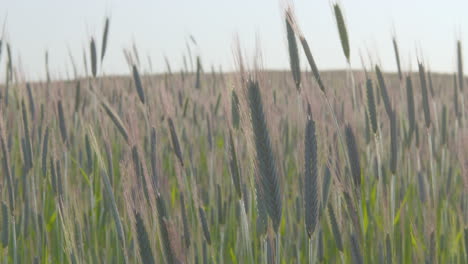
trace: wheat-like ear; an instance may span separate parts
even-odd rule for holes
[[[150,160],[152,172],[152,177],[151,177],[153,189],[155,191],[157,191],[159,187],[158,164],[157,166],[157,149],[156,130],[153,126],[151,129],[150,143],[151,147],[150,158]]]
[[[339,228],[335,213],[334,212],[333,206],[330,202],[328,205],[328,214],[332,231],[337,249],[341,252],[343,252],[343,245],[341,236],[341,232]]]
[[[458,78],[458,85],[461,92],[463,92],[464,85],[463,66],[462,48],[460,39],[457,42],[457,60]]]
[[[196,61],[197,70],[196,73],[196,77],[195,88],[200,89],[201,87],[201,74],[202,68],[200,56],[197,56]]]
[[[301,78],[300,65],[299,56],[296,37],[292,23],[293,23],[291,15],[291,9],[287,9],[285,13],[285,17],[287,36],[289,56],[290,60],[290,64],[291,70],[296,87],[298,91],[301,89]]]
[[[333,5],[335,17],[338,29],[340,39],[343,51],[348,63],[350,62],[350,49],[348,35],[345,22],[344,19],[341,9],[338,3],[336,3]]]
[[[105,103],[103,100],[101,104],[107,114],[111,119],[114,124],[117,128],[127,143],[129,142],[129,138],[127,130],[124,125],[120,118],[118,116],[106,102]]]
[[[262,196],[265,200],[264,205],[272,221],[275,232],[277,232],[280,224],[282,207],[280,187],[279,178],[276,166],[276,162],[273,153],[270,137],[267,126],[266,119],[264,112],[260,89],[257,81],[250,79],[247,82],[247,92],[250,111],[250,116],[254,139],[256,154],[256,164],[260,180],[259,181],[262,192]]]
[[[378,133],[378,129],[377,114],[375,100],[372,83],[371,79],[367,79],[366,85],[367,97],[368,118],[370,119],[373,133],[376,134]]]
[[[182,191],[180,193],[180,201],[181,211],[183,226],[183,230],[185,246],[187,248],[189,248],[191,239],[190,233],[189,224],[187,217],[186,212],[184,197]]]
[[[444,104],[443,103],[442,110],[442,114],[441,131],[441,142],[439,142],[443,145],[446,145],[447,143],[447,136],[448,132],[447,123],[447,106]]]
[[[384,103],[385,109],[389,118],[391,117],[392,109],[390,99],[387,90],[384,78],[382,73],[378,65],[376,65],[375,68],[376,73],[379,84],[380,90],[382,97]]]
[[[106,17],[105,22],[103,34],[102,44],[101,49],[101,65],[104,58],[107,46],[108,37],[109,29],[110,20],[109,17]]]
[[[145,264],[151,264],[155,263],[155,262],[151,248],[151,246],[147,231],[144,225],[143,219],[141,217],[140,213],[139,213],[135,211],[134,214],[135,218],[136,232],[137,239],[139,251],[142,263]]]
[[[34,98],[32,92],[31,86],[28,82],[26,85],[28,97],[30,111],[32,120],[34,121],[35,119],[35,107]]]
[[[62,138],[64,144],[67,145],[68,143],[67,131],[66,126],[62,102],[60,99],[58,102],[58,109],[59,125]]]
[[[144,105],[145,103],[145,95],[142,84],[140,76],[137,68],[136,65],[133,65],[132,68],[133,77],[135,84],[136,89],[140,100]]]
[[[81,101],[81,88],[80,81],[78,81],[76,82],[75,91],[75,105],[74,110],[77,114],[78,113]]]
[[[161,247],[163,251],[165,257],[166,263],[176,263],[177,258],[171,244],[167,222],[169,218],[165,204],[163,199],[159,193],[156,196],[156,201],[158,216],[159,231]]]
[[[236,90],[232,90],[231,99],[231,113],[233,126],[237,131],[239,128],[240,120],[239,105],[240,107],[239,100],[239,99],[235,91]],[[185,106],[184,108],[184,114],[185,112]]]
[[[173,123],[172,118],[169,117],[168,119],[168,123],[171,136],[172,144],[174,152],[176,156],[181,164],[182,168],[184,165],[181,148],[179,142],[178,137],[176,132],[175,127]]]
[[[307,120],[305,134],[305,141],[304,148],[305,146],[304,156],[305,160],[304,181],[304,194],[305,216],[305,220],[307,233],[310,239],[312,236],[318,221],[318,208],[319,204],[318,199],[318,179],[317,156],[317,143],[315,131],[315,123],[310,115],[309,115]]]
[[[356,186],[358,189],[361,184],[361,172],[359,154],[355,137],[352,129],[350,125],[348,124],[345,129],[346,140],[349,160],[350,162],[351,170],[355,186]]]
[[[205,240],[208,244],[209,245],[211,245],[211,237],[210,232],[209,230],[207,221],[204,209],[201,207],[199,207],[199,215],[202,227],[203,233]]]
[[[406,78],[407,99],[407,106],[409,125],[409,133],[408,137],[411,139],[413,133],[414,133],[416,126],[415,109],[414,96],[413,91],[411,78],[408,75]]]
[[[242,199],[241,185],[240,180],[240,173],[238,165],[237,156],[234,141],[232,136],[232,132],[230,129],[229,134],[229,141],[230,157],[229,162],[230,166],[230,170],[236,193],[239,199]]]
[[[96,46],[94,38],[91,38],[90,45],[90,50],[91,64],[91,68],[92,74],[94,78],[97,76],[97,55]]]
[[[394,50],[397,66],[398,72],[398,76],[400,81],[404,80],[403,79],[403,77],[401,69],[401,65],[399,51],[397,41],[395,35],[392,39],[392,42]]]
[[[49,132],[49,127],[46,127],[43,140],[42,143],[42,151],[41,158],[42,160],[41,165],[42,163],[42,169],[43,177],[45,177],[47,172],[47,158],[48,150]]]
[[[30,134],[29,129],[29,123],[27,114],[27,110],[25,105],[24,100],[21,100],[22,114],[24,135],[25,143],[25,156],[27,157],[25,160],[25,167],[27,171],[32,168],[33,164],[33,159],[32,146]]]
[[[426,76],[425,72],[424,67],[422,63],[418,63],[421,88],[422,96],[422,102],[424,113],[426,127],[429,128],[431,124],[431,115],[430,111],[428,94],[427,89]]]
[[[454,95],[453,100],[454,110],[455,114],[458,119],[461,117],[461,111],[459,109],[459,104],[458,99],[459,101],[458,90],[456,78],[456,75],[454,75]]]
[[[307,59],[311,68],[313,75],[316,81],[319,86],[320,90],[324,93],[325,93],[325,87],[321,78],[320,73],[316,65],[315,61],[313,57],[309,46],[304,36],[300,36],[300,40]]]

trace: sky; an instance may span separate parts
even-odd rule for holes
[[[63,79],[72,71],[69,53],[73,56],[79,68],[83,69],[83,48],[89,53],[89,39],[95,36],[100,51],[105,16],[110,16],[110,26],[108,48],[102,67],[103,74],[130,74],[123,52],[123,48],[131,48],[134,42],[141,59],[142,72],[151,72],[147,58],[151,58],[153,72],[165,71],[165,57],[169,60],[173,71],[179,71],[183,66],[183,55],[187,53],[186,43],[191,35],[197,40],[198,47],[192,49],[192,53],[200,55],[204,69],[211,69],[212,65],[231,71],[236,69],[233,51],[236,35],[247,54],[254,54],[256,44],[262,49],[264,69],[289,69],[284,11],[285,3],[292,3],[300,26],[308,41],[317,64],[320,70],[343,69],[347,65],[341,48],[330,0],[196,0],[48,0],[0,0],[0,25],[6,20],[4,38],[10,45],[15,65],[21,69],[27,79],[45,79],[45,50],[49,53],[50,72],[53,79]],[[397,71],[391,39],[394,33],[397,37],[403,69],[415,68],[417,59],[422,57],[432,71],[451,72],[455,69],[455,46],[457,38],[463,40],[468,33],[468,1],[458,0],[339,0],[347,23],[351,52],[351,63],[353,68],[362,68],[361,55],[367,65],[371,57],[374,63],[379,62],[384,71]],[[2,52],[0,63],[3,81],[6,53]],[[301,53],[301,65],[306,66],[306,58]],[[468,43],[462,42],[465,47]]]

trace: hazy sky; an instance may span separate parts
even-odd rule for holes
[[[288,68],[287,46],[282,8],[286,1],[270,0],[119,0],[112,1],[84,0],[42,0],[38,1],[12,0],[0,0],[0,24],[7,15],[6,33],[16,63],[21,60],[23,68],[28,78],[44,78],[44,51],[48,49],[52,78],[64,78],[67,71],[71,72],[68,50],[72,53],[80,68],[83,68],[83,46],[89,51],[89,37],[95,36],[100,47],[105,16],[109,15],[111,19],[108,49],[103,67],[106,74],[116,73],[125,74],[129,72],[123,53],[123,48],[130,48],[135,41],[145,72],[149,70],[147,56],[151,57],[155,71],[165,70],[164,55],[169,58],[173,71],[182,68],[182,57],[186,50],[186,41],[191,34],[197,41],[204,68],[209,69],[213,64],[227,70],[234,70],[233,49],[233,38],[237,34],[244,49],[252,52],[258,35],[265,68]],[[455,41],[468,33],[468,1],[414,0],[340,0],[348,26],[353,67],[361,67],[360,51],[368,61],[369,54],[381,62],[384,70],[395,71],[396,67],[391,40],[392,31],[396,32],[402,58],[402,65],[406,69],[410,63],[415,64],[418,54],[422,54],[432,70],[448,72],[455,68]],[[329,0],[292,0],[299,23],[308,40],[320,70],[342,68],[346,66]],[[5,52],[3,52],[0,69],[3,73],[5,66]],[[306,60],[302,54],[301,64],[305,66]]]

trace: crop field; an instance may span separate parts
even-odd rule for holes
[[[129,76],[106,76],[100,67],[107,56],[116,56],[106,52],[109,31],[116,30],[107,18],[101,35],[90,38],[81,63],[73,64],[74,71],[83,66],[85,75],[52,82],[47,62],[44,81],[25,80],[11,54],[14,44],[2,38],[0,66],[7,72],[0,89],[0,263],[286,263],[468,263],[468,121],[464,98],[466,94],[462,42],[454,39],[454,50],[445,52],[457,59],[452,75],[432,72],[423,57],[412,58],[419,71],[407,72],[401,69],[397,38],[393,38],[394,63],[398,65],[397,73],[383,73],[379,64],[362,64],[361,68],[324,71],[314,62],[312,42],[307,41],[291,9],[284,9],[284,29],[291,68],[284,71],[272,71],[262,67],[261,55],[246,56],[241,44],[234,45],[235,72],[227,72],[203,63],[203,58],[183,51],[185,66],[181,69],[171,68],[172,62],[166,61],[166,72],[154,74],[143,64],[137,49],[124,50]],[[342,50],[336,50],[350,66],[350,53],[356,51],[349,44],[345,19],[339,5],[335,4],[332,9]]]

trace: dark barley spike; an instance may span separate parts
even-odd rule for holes
[[[229,143],[230,155],[230,159],[229,161],[231,174],[234,185],[236,192],[237,195],[239,199],[242,199],[242,195],[240,179],[240,173],[238,165],[237,156],[234,141],[232,136],[232,132],[230,129],[229,134]]]
[[[254,140],[256,152],[256,158],[260,180],[260,185],[262,189],[265,207],[272,221],[275,232],[277,232],[281,221],[282,207],[279,177],[277,172],[276,163],[273,153],[270,137],[267,126],[266,119],[264,112],[260,89],[257,81],[249,80],[247,84],[251,122],[253,130]]]
[[[357,188],[358,187],[359,187],[361,183],[361,172],[359,154],[356,141],[354,134],[350,125],[348,124],[345,129],[347,147],[350,164],[354,182]]]
[[[111,119],[116,127],[117,127],[119,131],[124,138],[127,143],[129,142],[129,139],[127,131],[125,127],[120,119],[115,112],[111,109],[109,105],[103,101],[102,100],[102,105],[105,111]]]
[[[301,88],[301,79],[300,64],[298,51],[297,42],[294,30],[292,24],[290,10],[288,10],[287,9],[285,18],[286,24],[287,33],[288,47],[290,62],[290,64],[291,70],[296,87],[296,88],[299,92]]]
[[[27,90],[30,109],[31,117],[34,122],[35,119],[35,107],[34,98],[32,94],[32,92],[31,85],[28,83],[26,83],[26,86]]]
[[[138,150],[136,145],[135,144],[132,148],[132,156],[135,173],[137,177],[139,186],[143,189],[145,197],[149,203],[149,198],[148,189],[145,176],[144,173],[142,163],[139,156]]]
[[[144,105],[145,103],[145,96],[141,80],[138,70],[135,64],[132,68],[133,70],[133,77],[135,84],[136,89],[140,100]]]
[[[372,83],[373,82],[369,79],[368,78],[366,84],[367,94],[368,118],[370,119],[372,128],[374,135],[378,133],[378,129],[377,114],[375,100]]]
[[[80,104],[81,98],[81,88],[80,81],[77,81],[76,86],[75,101],[75,105],[74,109],[76,113],[79,111]]]
[[[109,30],[109,26],[110,22],[109,17],[106,17],[103,34],[102,44],[101,49],[101,64],[104,58],[107,46],[108,36]]]
[[[317,156],[317,141],[315,131],[315,123],[309,115],[306,126],[305,135],[305,147],[304,156],[305,160],[304,179],[304,194],[305,216],[305,220],[307,233],[310,239],[313,234],[318,221],[318,208],[319,204],[318,199],[318,179]]]
[[[168,227],[166,223],[167,222],[168,218],[166,207],[162,198],[160,194],[157,194],[156,198],[156,202],[158,214],[158,220],[161,239],[161,241],[166,263],[175,263],[176,258],[172,248],[170,240]]]
[[[331,203],[329,203],[328,206],[328,213],[331,227],[337,249],[341,252],[343,252],[343,245],[342,241],[341,234],[336,217],[334,212],[333,207]]]
[[[203,208],[199,207],[199,214],[203,231],[204,236],[206,241],[210,246],[211,243],[211,238],[206,217],[205,212]]]
[[[256,230],[259,237],[263,237],[267,232],[267,220],[268,222],[266,209],[264,204],[265,202],[264,196],[261,189],[260,184],[258,179],[255,179],[255,196],[257,208]],[[244,203],[246,206],[246,210],[248,210],[247,207],[248,203],[247,201],[246,188],[244,188],[244,195],[245,199]],[[246,187],[246,185],[243,186]]]
[[[432,74],[430,70],[427,73],[429,87],[429,91],[430,91],[432,97],[434,97],[434,91],[432,78]]]
[[[441,131],[441,143],[442,145],[446,145],[447,143],[447,108],[445,104],[444,104],[442,108],[442,120]]]
[[[9,238],[9,214],[8,209],[6,204],[2,201],[2,228],[1,235],[2,247],[5,248],[8,246]]]
[[[236,90],[232,90],[231,101],[231,113],[232,117],[233,127],[238,130],[239,128],[240,121],[239,104],[239,99],[235,91]]]
[[[391,140],[390,144],[391,148],[390,170],[392,173],[394,175],[396,174],[397,164],[397,155],[398,147],[397,130],[398,132],[397,125],[397,117],[395,112],[392,112],[390,120],[390,131],[391,137],[390,135]]]
[[[403,79],[403,75],[402,75],[400,59],[398,45],[395,37],[393,37],[392,40],[395,56],[397,65],[399,80],[401,81]]]
[[[332,180],[331,176],[331,172],[328,165],[326,166],[325,167],[323,180],[322,193],[322,208],[325,208],[327,204],[330,190]]]
[[[185,119],[187,111],[189,102],[189,98],[187,97],[185,100],[183,107],[183,112],[182,117],[184,117]]]
[[[302,35],[300,38],[301,43],[307,59],[311,68],[313,75],[316,81],[319,86],[320,90],[324,93],[325,93],[325,87],[322,80],[320,76],[320,73],[318,69],[314,59],[311,52],[310,48],[306,40]]]
[[[150,138],[151,152],[150,157],[152,172],[152,180],[153,190],[156,191],[158,190],[158,185],[159,187],[158,180],[158,175],[157,156],[157,148],[156,129],[152,126],[151,133],[151,140]]]
[[[372,138],[371,137],[371,128],[369,122],[370,124],[369,118],[368,111],[364,111],[365,129],[365,138],[366,144],[368,144],[370,143]]]
[[[184,166],[184,161],[183,163],[182,153],[178,138],[173,122],[171,118],[169,116],[168,121],[168,123],[170,131],[173,148],[174,152],[182,166],[183,168]]]
[[[97,55],[96,46],[94,38],[91,38],[90,45],[90,50],[91,68],[92,74],[94,78],[97,76]]]
[[[379,66],[376,65],[375,68],[376,73],[379,84],[380,89],[382,97],[384,103],[385,109],[389,118],[391,117],[392,109],[390,99],[387,90],[384,78]]]
[[[189,223],[187,218],[185,204],[183,193],[181,191],[180,196],[180,201],[181,211],[183,226],[185,247],[188,248],[189,248],[191,239],[189,227]]]
[[[63,144],[68,144],[67,133],[66,125],[65,120],[62,104],[61,100],[59,100],[58,102],[58,106],[59,124],[60,130],[63,142],[65,143]]]
[[[429,128],[431,124],[431,118],[430,114],[429,101],[427,89],[426,79],[424,67],[421,63],[418,63],[419,70],[419,74],[421,86],[422,96],[422,102],[424,113],[426,127]]]
[[[29,129],[29,125],[26,107],[24,101],[25,100],[21,100],[22,111],[23,123],[24,134],[25,142],[25,154],[27,157],[25,166],[27,171],[32,168],[33,164],[32,163],[33,158],[32,147],[31,139]]]
[[[221,100],[221,93],[219,93],[217,97],[217,98],[214,110],[214,115],[216,116],[218,112]]]
[[[47,171],[47,162],[48,146],[49,134],[49,130],[48,125],[45,130],[44,139],[43,138],[42,149],[42,169],[43,175],[45,178]]]
[[[45,56],[45,61],[46,75],[46,79],[48,84],[49,84],[51,80],[50,76],[49,61],[49,54],[47,50],[46,49]]]
[[[0,127],[1,128],[0,133],[0,143],[3,156],[3,167],[4,175],[6,175],[7,182],[7,186],[9,197],[9,206],[11,213],[13,213],[15,208],[15,202],[14,198],[15,196],[14,191],[15,191],[14,187],[13,180],[11,173],[9,158],[8,153],[9,155],[7,143],[5,140],[3,127]]]
[[[196,78],[195,88],[200,89],[201,87],[201,70],[202,72],[201,65],[201,61],[199,56],[197,56],[196,61],[197,65]]]
[[[140,213],[139,213],[135,211],[134,213],[136,222],[135,224],[136,226],[137,238],[139,250],[140,255],[142,263],[146,264],[150,264],[155,263],[155,262],[151,248],[151,245],[149,240],[147,231],[144,225],[143,219],[141,217]]]
[[[457,42],[457,57],[458,75],[458,86],[460,90],[460,91],[464,92],[463,91],[464,86],[463,65],[462,48],[460,39]]]
[[[411,78],[408,75],[406,78],[407,98],[407,106],[409,125],[409,138],[411,138],[416,126],[415,112],[415,108],[414,97],[413,91]]]
[[[361,264],[364,263],[363,260],[359,245],[356,235],[353,233],[350,238],[351,238],[351,254],[353,262],[353,263],[357,264]]]
[[[458,97],[458,89],[456,81],[456,77],[454,74],[454,95],[453,100],[454,104],[454,111],[457,118],[459,118],[461,116],[459,108]]]
[[[26,172],[31,168],[30,164],[31,162],[31,158],[29,155],[29,153],[26,141],[22,136],[20,142],[21,146],[21,148],[23,156],[24,163],[23,166],[24,171]]]
[[[349,63],[350,60],[350,49],[348,35],[345,22],[344,19],[340,6],[336,2],[333,6],[334,8],[334,12],[338,29],[340,39],[343,51],[346,58]]]

